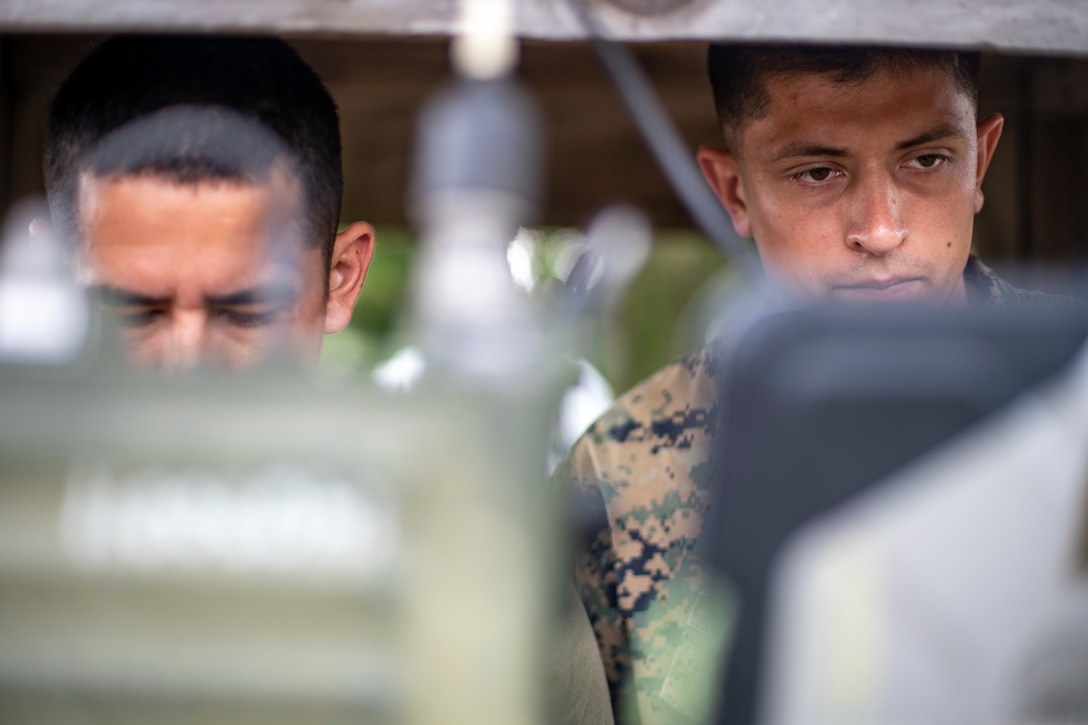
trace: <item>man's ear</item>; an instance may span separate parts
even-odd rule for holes
[[[697,157],[704,176],[731,218],[736,232],[743,237],[752,237],[752,232],[738,162],[732,154],[727,151],[700,147]]]
[[[330,263],[324,330],[326,334],[338,332],[345,328],[349,323],[374,253],[374,231],[368,224],[359,222],[351,225],[336,235]]]
[[[993,114],[977,122],[977,160],[975,198],[975,212],[978,213],[983,208],[984,196],[981,188],[985,174],[992,159],[1002,132],[1004,119],[1000,114]]]

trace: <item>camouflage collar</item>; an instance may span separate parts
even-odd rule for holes
[[[1033,294],[1025,290],[1017,289],[1002,279],[991,269],[972,254],[969,258],[963,274],[968,301],[972,303],[1003,307],[1021,301],[1023,296]]]
[[[1017,288],[1005,281],[972,254],[963,272],[968,301],[986,306],[1002,308],[1024,306],[1045,307],[1083,306],[1084,302],[1068,297],[1048,294],[1040,291]]]

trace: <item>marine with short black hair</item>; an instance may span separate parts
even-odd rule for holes
[[[335,103],[316,74],[286,42],[272,38],[118,36],[92,50],[60,87],[48,115],[44,169],[53,226],[76,250],[80,275],[121,318],[126,351],[139,364],[172,370],[210,361],[235,369],[253,366],[278,346],[309,362],[316,361],[323,335],[347,326],[375,249],[372,227],[358,222],[338,232],[343,183],[339,121]]]
[[[801,297],[863,302],[919,301],[951,305],[974,303],[1001,307],[1038,301],[1039,293],[1013,288],[970,254],[974,216],[983,206],[982,182],[1002,132],[1003,118],[997,114],[977,119],[978,54],[928,50],[725,45],[710,47],[708,65],[725,148],[699,150],[701,169],[742,237],[752,237],[765,270],[782,288]],[[578,558],[578,586],[597,635],[618,722],[651,724],[693,721],[704,712],[715,663],[704,658],[709,638],[718,636],[695,549],[709,501],[711,447],[721,371],[715,343],[668,366],[623,395],[576,443],[555,474],[577,488],[603,496],[607,522]]]

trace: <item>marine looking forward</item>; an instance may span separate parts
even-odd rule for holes
[[[752,237],[768,276],[799,296],[860,302],[913,300],[945,305],[972,303],[1004,307],[1039,299],[1039,294],[1011,287],[970,254],[974,217],[984,204],[983,181],[1002,132],[1001,115],[977,116],[979,55],[929,50],[767,46],[711,46],[707,63],[725,147],[697,152],[702,171],[742,236]],[[718,369],[713,344],[671,364],[628,392],[581,437],[556,474],[604,497],[608,522],[578,559],[578,587],[597,634],[618,722],[649,724],[687,722],[699,714],[700,697],[693,694],[692,664],[705,637],[703,582],[694,550],[708,505],[709,465]]]

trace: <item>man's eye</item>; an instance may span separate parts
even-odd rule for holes
[[[235,326],[247,328],[263,326],[272,323],[278,317],[278,311],[247,312],[223,309],[218,311],[218,316],[227,323]]]
[[[163,310],[154,309],[127,310],[123,308],[109,307],[111,311],[122,325],[126,327],[146,327],[161,319],[165,314]]]
[[[826,181],[832,177],[834,170],[828,167],[816,167],[808,169],[799,173],[794,176],[796,180],[819,183]]]
[[[914,158],[913,161],[918,167],[926,169],[935,168],[948,159],[946,157],[940,154],[923,154]]]

